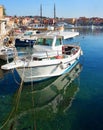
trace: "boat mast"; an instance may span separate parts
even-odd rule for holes
[[[42,24],[42,3],[40,6],[40,21]]]
[[[54,21],[56,17],[56,8],[54,3]]]

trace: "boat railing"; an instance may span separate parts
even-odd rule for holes
[[[23,61],[27,61],[36,60],[37,61],[38,59],[38,61],[46,59],[54,59],[58,57],[58,58],[62,57],[66,55],[70,55],[69,56],[76,53],[78,50],[79,49],[78,46],[74,46],[70,45],[72,46],[64,45],[62,48],[62,50],[58,50],[46,51],[42,51],[36,52],[31,55],[25,56],[27,57],[22,58]]]
[[[72,45],[79,46],[80,46],[80,42],[73,42]]]
[[[26,62],[30,62],[32,60],[32,56],[28,55],[29,56],[25,56],[21,58],[20,56],[19,59]]]
[[[60,50],[56,50],[52,52],[44,51],[45,52],[40,55],[42,56],[40,56],[35,57],[34,55],[34,59],[38,60],[49,59],[56,59],[54,58],[59,59],[65,57],[66,55],[70,55],[75,54],[76,51],[77,53],[77,49],[75,48],[70,48],[72,49],[68,48],[70,49],[66,48],[68,49],[64,51],[64,52]]]
[[[69,45],[66,45],[62,46],[62,53],[68,55],[74,54],[78,51],[79,47],[75,45],[67,46]]]

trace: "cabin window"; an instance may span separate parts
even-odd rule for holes
[[[59,37],[56,41],[56,46],[61,45],[61,39]]]
[[[39,38],[36,43],[38,45],[43,45],[43,38]]]
[[[52,44],[53,40],[51,39],[46,39],[45,41],[45,45],[52,46]]]
[[[42,45],[51,46],[53,41],[52,39],[40,38],[38,39],[36,44],[38,45]]]

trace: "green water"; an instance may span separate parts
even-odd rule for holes
[[[78,77],[80,72],[81,72],[82,66],[79,64],[77,64],[71,71],[71,72],[61,76],[50,79],[49,80],[38,83],[32,83],[28,85],[21,85],[16,89],[15,93],[11,94],[11,95],[8,93],[4,95],[1,95],[0,101],[1,107],[2,105],[1,113],[3,113],[1,117],[0,118],[1,124],[2,129],[14,129],[23,130],[23,129],[27,130],[36,128],[37,129],[45,129],[45,127],[49,129],[51,129],[51,124],[60,117],[64,116],[67,111],[72,104],[72,102],[75,96],[79,89]],[[54,125],[52,126],[53,128],[54,126]]]
[[[20,81],[19,76],[16,82],[11,72],[4,72],[0,71],[0,114],[1,112],[0,119],[0,127],[4,130],[61,130],[103,130],[103,30],[80,30],[80,36],[73,40],[79,40],[84,53],[83,58],[80,62],[82,63],[82,67],[76,68],[69,74],[58,77],[39,83],[33,83],[20,87]],[[80,70],[80,73],[77,71]]]

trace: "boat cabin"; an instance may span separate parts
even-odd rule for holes
[[[38,37],[36,42],[34,46],[34,50],[37,51],[56,51],[54,50],[58,51],[61,51],[62,49],[63,41],[63,37],[59,36],[47,36],[49,35],[45,36]]]

